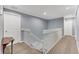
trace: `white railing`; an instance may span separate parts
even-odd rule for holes
[[[45,51],[43,52],[48,53],[48,51],[56,45],[60,40],[62,36],[62,29],[60,28],[56,28],[58,29],[54,29],[44,30],[43,33],[44,36],[43,37],[44,43],[43,41],[43,46]]]
[[[31,33],[31,35],[35,37],[37,40],[37,41],[42,42],[40,39],[41,38],[38,38],[35,34],[34,35],[30,29],[23,29],[21,30],[27,32]]]
[[[30,29],[22,29],[23,32],[24,30],[25,34],[26,32],[29,38],[25,38],[27,43],[30,45],[31,44],[33,46],[30,46],[40,50],[41,49],[43,53],[47,53],[50,49],[56,45],[62,36],[62,29],[60,28],[56,29],[46,30],[43,31],[43,37],[41,41],[35,34],[34,35]],[[31,42],[32,39],[33,42]],[[56,36],[56,37],[55,38],[55,36]],[[28,40],[27,41],[27,39],[28,39]]]
[[[25,41],[32,47],[33,47],[40,50],[43,48],[43,44],[42,46],[43,42],[39,39],[41,38],[38,38],[35,34],[34,35],[30,29],[21,29],[21,31],[25,31],[23,32],[27,33],[28,38],[25,38],[27,39],[23,41]],[[34,42],[31,42],[32,41]]]

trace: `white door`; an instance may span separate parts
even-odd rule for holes
[[[17,42],[21,40],[21,28],[20,30],[21,26],[21,19],[19,14],[8,12],[4,12],[4,37],[13,37],[15,40]]]
[[[72,35],[72,31],[73,19],[64,19],[64,35]]]

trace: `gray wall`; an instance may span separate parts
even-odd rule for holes
[[[53,29],[58,28],[62,28],[62,36],[64,33],[64,27],[63,29],[64,25],[64,18],[62,17],[60,18],[59,18],[51,20],[48,21],[48,29]]]
[[[63,26],[63,18],[56,18],[58,19],[49,20],[48,23],[48,29],[60,28],[64,27]]]
[[[39,37],[41,40],[42,36],[44,35],[42,34],[43,32],[42,32],[44,29],[55,29],[55,28],[62,28],[62,32],[65,32],[63,31],[63,26],[64,26],[63,23],[64,23],[64,20],[63,20],[64,18],[62,17],[61,18],[53,19],[53,20],[49,20],[50,21],[42,20],[43,19],[35,18],[36,17],[28,16],[28,15],[22,15],[22,21],[21,21],[22,23],[21,23],[21,26],[22,28],[27,28],[28,29],[28,28],[31,29],[32,31],[36,36]],[[22,33],[22,35],[24,34]],[[63,33],[62,34],[63,34]]]
[[[42,33],[43,30],[47,28],[47,21],[43,20],[39,18],[37,18],[30,16],[26,15],[22,15],[22,19],[21,23],[22,21],[21,26],[23,28],[31,29],[31,30],[35,35],[41,39],[43,34]]]

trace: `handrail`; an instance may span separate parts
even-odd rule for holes
[[[37,40],[38,41],[42,43],[43,42],[39,39],[41,38],[39,38],[29,29],[20,29],[23,31],[31,33],[33,37],[35,37]]]
[[[31,36],[35,38],[35,41],[39,42],[39,44],[42,44],[41,48],[39,49],[40,46],[39,47],[37,45],[34,45],[30,47],[32,47],[40,50],[40,51],[43,51],[44,50],[44,47],[43,47],[43,41],[42,40],[40,40],[40,38],[37,37],[30,29],[23,29],[22,27],[21,31],[24,31],[27,32],[32,35]],[[28,43],[28,44],[31,44],[31,43]],[[30,46],[30,45],[29,46]],[[42,50],[41,50],[42,49]]]

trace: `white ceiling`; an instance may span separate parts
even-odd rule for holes
[[[70,5],[8,5],[3,7],[6,8],[20,12],[30,15],[38,17],[45,19],[49,19],[47,20],[52,19],[62,17],[69,15],[74,15],[76,10],[76,7],[78,6]]]

